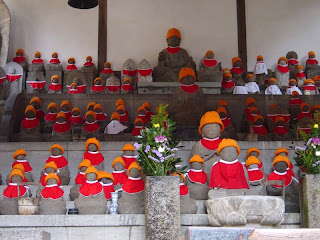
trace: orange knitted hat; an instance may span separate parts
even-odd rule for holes
[[[246,79],[247,81],[249,77],[254,77],[254,75],[252,74],[247,74]]]
[[[275,122],[278,123],[276,122],[283,121],[284,123],[284,118],[279,116],[275,118]]]
[[[204,160],[198,155],[197,154],[193,156],[189,161],[190,165],[192,162],[199,162],[203,164],[204,164]]]
[[[71,112],[72,114],[76,111],[80,112],[78,113],[81,114],[81,112],[79,108],[78,107],[74,107]]]
[[[261,163],[258,158],[254,156],[251,156],[247,158],[245,165],[248,166],[254,164],[258,164],[259,165]]]
[[[92,111],[87,111],[87,113],[85,115],[85,120],[89,114],[90,115],[93,116],[96,121],[96,114]]]
[[[297,70],[301,69],[304,70],[304,69],[302,65],[298,65],[297,68]]]
[[[42,103],[40,99],[41,98],[35,97],[34,97],[30,100],[30,104],[33,104],[31,103],[36,102],[40,104],[40,107]]]
[[[45,178],[45,182],[46,182],[50,179],[55,179],[57,182],[58,184],[60,181],[60,180],[57,174],[53,173],[49,173]]]
[[[53,149],[56,148],[57,148],[61,150],[61,154],[62,154],[64,153],[64,149],[61,145],[57,144],[53,144],[50,148],[50,153],[52,153]]]
[[[58,75],[54,75],[51,77],[51,81],[52,83],[54,79],[57,79],[59,83],[60,81],[60,79]]]
[[[254,103],[256,106],[256,100],[254,98],[250,97],[246,99],[246,105],[247,107],[250,103]]]
[[[99,180],[103,178],[107,178],[111,180],[113,181],[111,182],[114,182],[114,178],[113,175],[107,172],[103,171],[99,171],[97,175],[97,179]]]
[[[225,138],[227,139],[222,139],[222,140],[219,145],[217,151],[218,154],[220,154],[221,150],[226,147],[230,147],[231,146],[236,148],[239,156],[240,154],[240,149],[236,141],[232,139],[229,139]]]
[[[25,110],[25,114],[30,111],[31,111],[35,114],[36,114],[36,110],[35,109],[32,105],[28,105]]]
[[[228,105],[227,101],[223,100],[219,100],[218,102],[218,106],[224,106],[228,107]]]
[[[278,61],[278,65],[279,64],[281,60],[285,60],[287,65],[288,63],[288,61],[286,57],[280,57]]]
[[[105,62],[104,64],[104,68],[106,68],[106,65],[110,65],[110,68],[112,66],[110,62]]]
[[[259,115],[255,115],[257,116],[254,116],[254,121],[255,123],[258,119],[262,119],[264,123],[264,119],[263,116]]]
[[[308,57],[310,57],[312,55],[316,56],[314,51],[309,51],[308,53]]]
[[[21,149],[18,149],[14,152],[13,157],[15,160],[16,158],[16,157],[20,155],[24,155],[26,157],[27,156],[27,152],[25,150]]]
[[[293,98],[295,96],[299,96],[300,95],[299,92],[295,91],[293,91],[292,94]]]
[[[149,102],[145,102],[142,106],[146,108],[152,109],[151,108],[151,106]]]
[[[136,118],[134,122],[134,126],[135,125],[139,122],[143,124],[144,126],[144,123],[142,119],[140,118]]]
[[[196,78],[194,70],[191,68],[190,68],[184,67],[186,68],[182,68],[179,73],[179,83],[184,77],[188,76],[192,76],[194,79],[195,82],[196,80]]]
[[[15,169],[11,171],[10,176],[9,177],[11,181],[13,179],[11,178],[15,175],[18,175],[19,176],[23,179],[24,179],[24,175],[22,171],[18,169]]]
[[[82,167],[87,167],[87,168],[91,166],[91,164],[90,160],[86,159],[85,159],[79,164],[78,169],[80,169]]]
[[[62,118],[66,119],[66,117],[65,113],[61,112],[60,111],[57,115],[57,118],[63,117]]]
[[[92,165],[88,167],[85,173],[85,177],[88,173],[96,173],[94,174],[98,175],[98,173],[97,169],[93,166]]]
[[[119,162],[120,163],[124,166],[125,166],[125,163],[123,159],[121,158],[123,157],[118,157],[113,160],[115,161],[113,161],[111,166],[112,166],[113,169],[114,167],[114,165]]]
[[[62,103],[60,104],[60,108],[61,108],[65,105],[68,105],[69,109],[71,109],[71,105],[69,101],[67,100],[66,100],[62,101]]]
[[[275,157],[279,155],[281,153],[286,153],[287,157],[289,154],[289,153],[287,149],[283,148],[278,148],[275,152]]]
[[[258,153],[257,157],[259,157],[261,153],[260,152],[257,148],[251,148],[249,149],[248,150],[246,156],[249,157],[249,154],[252,152],[257,152]]]
[[[202,127],[207,124],[215,123],[220,125],[221,127],[221,133],[224,129],[224,126],[220,118],[219,114],[215,111],[212,111],[205,113],[202,117],[200,121],[199,129],[198,130],[201,136],[202,134]]]
[[[54,109],[58,110],[58,106],[54,103],[52,102],[48,105],[47,109],[49,112],[49,108],[56,108]]]
[[[270,78],[269,81],[270,83],[271,81],[275,82],[276,86],[277,84],[277,80],[274,78]]]
[[[258,109],[255,107],[251,107],[251,108],[249,112],[251,115],[253,111],[257,111],[258,113]]]
[[[97,146],[98,151],[100,151],[100,142],[95,138],[90,138],[86,141],[85,146],[85,150],[88,151],[88,148],[89,144],[93,144]]]
[[[41,53],[38,51],[36,51],[34,55],[35,58],[37,54],[38,55],[40,56],[38,57],[41,57]]]
[[[122,151],[135,151],[135,149],[133,145],[129,143],[128,143],[124,145],[122,149]]]
[[[171,175],[176,176],[177,176],[183,179],[184,182],[186,182],[186,179],[183,173],[179,172],[176,172]]]
[[[311,79],[307,79],[304,81],[304,85],[308,84],[309,83],[313,84],[314,85],[315,84],[313,80]]]
[[[110,119],[112,122],[112,120],[116,120],[120,121],[120,117],[118,113],[117,112],[113,112]]]
[[[58,53],[57,52],[53,52],[52,55],[53,58],[53,55],[57,55],[58,58]]]
[[[125,105],[118,105],[116,109],[116,111],[121,110],[126,111]]]
[[[310,105],[307,103],[301,103],[300,106],[300,111],[302,111],[302,110],[306,105],[308,107],[308,111],[310,111]]]
[[[77,83],[73,82],[75,83],[73,83],[70,85],[71,89],[74,85],[77,89],[78,86]]]
[[[171,28],[168,32],[166,38],[167,39],[170,37],[175,36],[179,38],[180,40],[181,38],[181,34],[179,30],[175,28]]]
[[[257,62],[258,60],[259,59],[265,60],[264,59],[262,55],[258,55],[257,58]]]
[[[17,169],[18,169],[24,174],[25,173],[25,169],[23,165],[24,164],[19,163],[17,164],[15,164],[12,168],[12,170]]]
[[[92,61],[92,56],[87,56],[86,59],[86,61],[89,61],[87,60]]]
[[[290,161],[288,157],[281,155],[277,156],[276,156],[273,161],[272,165],[274,166],[277,162],[283,162],[287,163],[287,166],[290,166]]]
[[[118,107],[120,105],[124,105],[125,107],[125,103],[123,99],[121,98],[119,98],[116,103],[116,107]]]
[[[87,111],[88,111],[90,106],[93,106],[97,103],[93,102],[89,102],[87,105]]]
[[[207,56],[210,52],[214,57],[215,55],[214,51],[210,50],[209,50],[205,53],[205,56]]]
[[[229,72],[228,72],[224,74],[225,79],[227,77],[231,77],[232,79],[232,74]]]
[[[129,165],[127,172],[129,176],[130,170],[134,168],[139,170],[140,172],[141,170],[141,168],[137,162],[134,162],[130,164],[130,167]],[[139,173],[142,174],[142,172]]]
[[[44,171],[46,168],[50,168],[49,167],[54,169],[56,172],[58,169],[58,168],[55,162],[53,161],[49,161],[51,162],[46,163],[44,167]]]
[[[123,82],[125,84],[127,82],[133,83],[132,82],[131,78],[127,77],[126,77]]]
[[[16,52],[16,56],[18,53],[22,53],[20,54],[24,55],[24,51],[22,49],[18,49]]]
[[[312,112],[313,111],[320,109],[320,105],[319,104],[315,104],[312,108]]]
[[[289,84],[292,82],[296,83],[294,84],[297,85],[297,81],[294,79],[290,79],[289,82]]]
[[[138,115],[140,111],[144,111],[146,114],[146,109],[142,106],[140,106],[137,111],[137,113]]]
[[[223,107],[218,107],[216,111],[218,112],[216,113],[221,113],[222,112],[226,114],[227,114],[227,110]]]
[[[97,77],[94,81],[94,86],[98,80],[99,81],[102,83],[103,83],[102,79],[99,77]]]
[[[71,60],[75,61],[73,62],[76,63],[75,58],[71,57],[72,58],[68,58],[67,62],[69,62]]]
[[[94,111],[97,109],[101,109],[99,110],[103,111],[103,109],[101,105],[102,104],[95,104],[94,107]]]
[[[242,61],[241,58],[237,57],[234,57],[232,60],[232,64],[233,66],[235,62],[240,61],[242,65]]]

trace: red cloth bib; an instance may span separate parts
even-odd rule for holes
[[[119,115],[120,119],[120,122],[128,122],[129,120],[127,111],[125,114]]]
[[[85,92],[86,88],[86,85],[81,85],[77,87],[78,92],[81,93]]]
[[[155,114],[149,111],[147,111],[147,115],[146,115],[148,119],[148,121],[150,121],[152,116]]]
[[[273,129],[273,133],[281,135],[284,135],[288,133],[288,130],[283,126],[277,126]]]
[[[170,54],[175,54],[180,52],[180,47],[167,47],[167,52]]]
[[[307,91],[314,91],[315,90],[315,86],[313,85],[303,85],[303,89]]]
[[[138,115],[137,117],[141,119],[142,121],[143,119],[144,124],[148,123],[148,119],[147,115]]]
[[[25,61],[25,58],[21,56],[16,56],[18,57],[13,58],[13,61],[17,63],[20,63]]]
[[[132,164],[130,163],[136,162],[136,156],[127,156],[123,155],[122,159],[124,160],[125,164],[125,169],[129,169],[127,168]]]
[[[262,180],[264,177],[264,176],[260,169],[248,169],[249,182],[253,182]]]
[[[32,64],[42,64],[43,62],[44,61],[40,58],[38,59],[34,59],[32,62]]]
[[[106,88],[109,92],[118,92],[120,89],[120,85],[107,85]]]
[[[56,122],[53,126],[53,130],[56,132],[60,133],[64,133],[70,130],[71,127],[70,126],[67,122],[61,123]]]
[[[286,73],[290,71],[289,67],[288,66],[284,66],[278,65],[277,68],[281,73]]]
[[[139,74],[140,75],[144,77],[146,76],[150,76],[152,73],[152,69],[150,68],[148,69],[137,69],[137,71]]]
[[[137,70],[129,70],[123,69],[122,71],[123,75],[127,75],[132,77],[136,75],[137,74]]]
[[[215,67],[217,65],[217,61],[214,59],[204,59],[203,62],[204,65],[210,68]]]
[[[245,175],[244,169],[241,163],[237,160],[233,162],[228,162],[221,160],[220,161],[215,163],[212,167],[209,186],[213,188],[216,188],[220,186],[221,188],[232,189],[240,189],[244,188],[249,189],[249,188]]]
[[[77,90],[79,89],[75,89],[69,88],[69,90],[68,94],[78,94],[81,93]]]
[[[187,85],[180,84],[181,89],[185,92],[188,93],[192,93],[190,94],[197,92],[199,90],[199,86],[195,84]]]
[[[267,180],[278,180],[282,181],[284,178],[285,182],[285,187],[289,186],[291,184],[292,180],[292,176],[290,175],[286,172],[284,173],[286,174],[278,173],[278,172],[274,170],[267,178]],[[282,186],[277,185],[273,185],[273,187],[278,188],[282,188]]]
[[[318,65],[318,61],[315,59],[308,59],[306,63],[308,65]]]
[[[232,80],[229,81],[223,80],[221,86],[226,89],[230,89],[234,87],[235,85],[234,81]]]
[[[49,113],[45,116],[44,120],[45,118],[45,121],[50,122],[56,122],[57,118],[57,113]]]
[[[96,122],[91,123],[85,122],[84,126],[81,128],[86,132],[92,133],[98,131],[100,127],[98,123]]]
[[[95,66],[93,65],[95,64],[90,61],[86,62],[83,66]]]
[[[32,169],[32,168],[27,160],[17,160],[12,164],[12,168],[17,164],[21,163],[24,167],[25,171],[25,173],[27,173],[33,170]]]
[[[53,58],[50,60],[50,64],[60,64],[61,63],[59,59],[57,58]]]
[[[290,101],[290,105],[299,105],[304,102],[299,98],[291,98]]]
[[[306,78],[306,76],[304,72],[299,73],[301,72],[297,72],[296,77],[299,78]]]
[[[263,125],[256,126],[255,124],[254,129],[254,133],[259,134],[257,135],[263,136],[268,133],[268,132],[265,126]]]
[[[68,161],[67,160],[64,156],[60,155],[61,156],[50,156],[46,161],[46,163],[53,162],[51,161],[55,162],[56,166],[57,164],[58,169],[60,169],[66,167],[68,165]]]
[[[46,86],[46,81],[27,81],[27,84],[28,82],[30,86],[34,89],[40,89],[44,88],[45,84]]]
[[[245,71],[241,68],[239,67],[233,67],[233,69],[232,67],[230,71],[234,74],[241,74]]]
[[[68,71],[77,70],[78,69],[75,64],[69,64],[66,68]]]
[[[144,181],[140,178],[133,178],[129,177],[127,181],[126,181],[122,187],[123,191],[130,194],[136,193],[144,191],[145,187]]]
[[[195,183],[204,184],[207,182],[207,176],[205,172],[201,170],[201,171],[196,170],[192,169],[190,169],[187,174],[187,176],[191,182]]]
[[[305,117],[311,118],[312,120],[312,114],[309,112],[302,112],[298,114],[297,119],[300,120]]]
[[[127,91],[133,91],[134,89],[132,85],[130,84],[125,84],[122,86],[122,90]]]
[[[87,196],[93,195],[93,196],[98,194],[102,192],[103,190],[103,188],[101,184],[96,180],[91,182],[86,180],[82,185],[79,190],[79,193],[83,195],[84,196],[89,197]]]
[[[189,190],[187,186],[183,183],[181,183],[180,186],[180,196],[184,196],[188,194],[189,192]]]
[[[141,127],[137,128],[139,127],[134,127],[133,131],[132,132],[132,136],[140,136],[141,135],[140,131],[142,131],[140,130],[145,128],[143,127]]]
[[[75,183],[78,185],[82,185],[86,180],[85,175],[84,177],[84,173],[79,172],[75,179]]]
[[[37,118],[31,119],[24,118],[21,123],[21,126],[25,129],[31,129],[37,127],[40,123],[40,122]]]
[[[128,177],[126,173],[124,172],[126,171],[113,171],[112,174],[114,178],[114,180],[113,184],[116,185],[118,184],[123,185],[128,179]]]
[[[36,110],[36,118],[40,120],[44,117],[44,112],[43,111],[39,109],[40,110]]]
[[[88,151],[83,154],[83,159],[86,159],[90,160],[91,164],[91,165],[95,166],[101,164],[104,160],[104,159],[103,155],[99,152],[97,152],[93,153]]]
[[[56,92],[61,90],[62,89],[62,85],[60,84],[55,84],[51,83],[49,86],[49,89],[52,91]]]
[[[279,115],[279,117],[283,117],[286,124],[290,119],[290,114],[267,114],[268,118],[269,117],[274,123],[276,119]]]
[[[91,88],[92,91],[95,92],[101,92],[105,91],[105,87],[102,85],[93,85]]]
[[[217,149],[219,145],[222,140],[222,139],[219,138],[213,139],[202,138],[200,141],[201,145],[205,148],[211,150],[215,150]]]
[[[296,60],[298,59],[289,59],[288,62],[289,66],[291,64],[295,65],[298,65],[300,63]]]
[[[101,184],[103,188],[104,194],[106,199],[109,199],[107,200],[111,199],[111,192],[115,192],[113,185],[113,184],[108,185],[106,184],[102,184],[101,182]]]
[[[16,81],[22,77],[22,74],[7,74],[6,77],[7,81],[11,82],[15,82]]]
[[[41,182],[42,186],[46,186],[47,185],[45,181],[45,179],[48,174],[44,173],[41,177],[40,180],[40,184]],[[59,176],[59,175],[56,174],[56,176],[57,176],[59,180],[58,179],[58,184],[60,187],[61,183],[61,180]]]
[[[17,198],[18,196],[18,188],[17,184],[13,183],[9,183],[9,185],[7,187],[3,192],[3,196],[7,198]],[[19,186],[20,192],[20,196],[24,196],[25,195],[27,191],[27,187],[25,186]]]
[[[67,112],[62,112],[65,114],[67,122],[69,120],[72,115],[73,114],[69,111]]]
[[[101,73],[104,74],[109,74],[107,73],[112,74],[114,73],[112,69],[110,68],[104,68]]]
[[[45,199],[58,199],[63,197],[64,193],[64,191],[57,185],[52,185],[50,186],[46,186],[41,192],[41,196]]]
[[[221,120],[224,126],[224,128],[228,128],[226,127],[230,126],[231,122],[231,119],[226,117],[227,118],[221,119]]]
[[[106,115],[103,113],[95,113],[96,115],[96,121],[105,121],[106,119]]]
[[[301,131],[305,132],[306,134],[310,134],[308,133],[312,130],[309,128],[300,128],[300,126],[297,130],[299,131],[297,132]]]
[[[69,120],[69,123],[72,124],[83,124],[84,120],[83,120],[82,116],[78,115],[80,116],[71,116]]]

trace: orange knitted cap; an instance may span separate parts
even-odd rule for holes
[[[262,55],[258,55],[257,58],[257,62],[258,60],[259,59],[265,60],[264,59]]]
[[[103,109],[101,105],[102,104],[95,104],[94,107],[94,111],[97,109],[101,109],[99,110],[103,111]]]
[[[223,100],[219,100],[218,102],[218,106],[224,106],[228,107],[228,105],[227,101]]]
[[[73,62],[76,63],[75,58],[71,57],[72,58],[68,58],[67,62],[69,62],[71,60],[75,61]]]
[[[89,144],[93,144],[97,146],[98,151],[100,151],[100,142],[95,138],[90,138],[86,141],[85,146],[85,150],[88,151],[88,148]]]
[[[81,112],[79,108],[78,107],[74,107],[71,112],[72,114],[76,111],[80,112],[78,113],[81,114]]]
[[[308,111],[310,111],[310,105],[307,103],[301,103],[300,106],[300,111],[302,111],[302,110],[306,105],[308,107]]]
[[[52,102],[48,105],[47,110],[49,110],[51,108],[56,108],[54,109],[58,110],[58,106],[54,103]]]
[[[275,118],[275,122],[278,123],[276,122],[283,121],[284,123],[284,118],[279,116]]]
[[[122,149],[122,151],[135,151],[135,149],[133,145],[129,143],[128,143],[124,145]]]
[[[250,111],[249,112],[251,115],[253,111],[259,112],[257,111],[259,110],[255,107],[251,107]]]
[[[224,130],[224,126],[220,118],[219,114],[215,111],[209,111],[211,112],[206,112],[202,117],[200,121],[200,123],[198,131],[199,131],[200,135],[202,135],[202,127],[207,124],[210,124],[215,123],[220,125],[221,127],[220,133],[221,132]]]
[[[96,114],[92,111],[87,111],[86,115],[85,113],[85,120],[87,117],[88,116],[90,115],[94,117],[94,120],[96,120]]]
[[[60,104],[60,108],[61,108],[65,105],[66,105],[70,108],[68,109],[71,109],[71,105],[69,101],[67,100],[66,100],[62,101],[62,103]]]
[[[20,54],[24,55],[24,50],[20,49],[19,48],[16,52],[16,56],[18,53],[22,53]]]
[[[239,156],[240,154],[240,149],[236,141],[232,139],[229,139],[225,138],[224,140],[223,138],[219,145],[217,149],[217,153],[220,154],[221,150],[226,147],[235,147],[237,150]]]
[[[55,179],[57,182],[58,184],[60,181],[60,180],[57,174],[53,173],[49,173],[45,178],[45,182],[46,182],[50,179]]]
[[[183,173],[179,172],[176,172],[171,175],[176,176],[177,176],[183,179],[184,182],[186,182],[186,179]]]
[[[77,82],[76,84],[75,82],[71,84],[70,87],[71,87],[75,86],[77,89],[78,84],[77,86]]]
[[[171,28],[168,32],[166,38],[167,39],[170,37],[175,36],[179,38],[180,40],[181,38],[181,34],[179,30],[175,28]]]
[[[290,166],[290,161],[288,157],[281,155],[277,156],[276,156],[273,161],[272,165],[274,166],[277,162],[283,162],[287,163],[287,166]]]
[[[10,176],[9,177],[11,181],[13,179],[11,178],[15,175],[19,176],[23,179],[24,179],[24,175],[22,171],[18,169],[15,169],[11,171]]]
[[[25,169],[23,165],[24,164],[19,163],[17,164],[15,164],[12,168],[12,170],[17,169],[18,169],[24,174],[25,173]]]
[[[140,172],[141,170],[141,168],[137,162],[134,162],[129,165],[131,166],[129,166],[127,171],[128,175],[130,174],[130,170],[134,168],[139,170]],[[142,172],[139,173],[142,174]]]
[[[86,58],[86,62],[89,58],[89,61],[92,61],[92,56],[87,56]]]
[[[51,81],[52,83],[54,79],[57,79],[59,83],[60,81],[60,79],[58,75],[54,75],[51,77]]]
[[[300,95],[299,92],[295,91],[293,91],[292,94],[292,96],[299,96]]]
[[[87,168],[91,166],[91,164],[90,160],[86,159],[85,159],[79,164],[78,169],[80,169],[82,167],[87,167]]]
[[[57,52],[53,52],[52,55],[53,58],[53,55],[57,55],[58,58],[58,53]]]
[[[62,118],[66,119],[66,116],[64,112],[59,112],[57,115],[57,119],[61,117]]]
[[[304,85],[308,84],[309,83],[313,84],[314,85],[315,84],[313,80],[311,79],[307,79],[304,81]]]
[[[120,117],[118,113],[117,112],[113,112],[110,118],[111,122],[112,120],[116,120],[120,121]]]
[[[179,83],[184,77],[188,76],[192,76],[194,79],[195,82],[196,80],[196,78],[194,70],[191,68],[190,68],[184,67],[186,68],[182,68],[179,73]]]
[[[230,72],[230,70],[231,69],[226,68],[222,69],[222,72],[225,73],[226,72]]]
[[[270,78],[269,81],[270,83],[272,81],[276,83],[274,84],[277,84],[277,80],[274,78]]]
[[[210,50],[209,50],[205,53],[205,56],[207,56],[210,52],[214,57],[215,55],[214,51]]]
[[[289,82],[289,84],[292,82],[296,83],[294,84],[297,85],[297,81],[294,79],[290,79]]]
[[[192,162],[199,162],[203,164],[204,164],[204,160],[198,155],[197,154],[193,156],[189,161],[190,165]]]
[[[242,63],[242,62],[241,58],[237,57],[234,57],[232,60],[232,65],[236,64],[235,63],[235,62],[240,61],[241,65]]]
[[[257,152],[258,153],[257,157],[259,157],[261,153],[260,152],[257,148],[251,148],[249,149],[248,150],[246,156],[249,157],[249,154],[252,152]]]
[[[126,77],[123,82],[124,82],[124,84],[127,82],[133,83],[132,82],[131,78],[127,77]]]
[[[228,72],[224,74],[224,77],[231,77],[232,79],[232,74],[229,72]]]
[[[104,67],[105,69],[106,65],[110,65],[110,68],[112,66],[110,62],[106,62],[104,63]]]
[[[254,116],[254,122],[255,122],[260,119],[263,120],[264,123],[264,119],[263,116],[259,115],[255,115],[257,116]]]
[[[53,161],[49,161],[51,162],[46,163],[44,167],[44,171],[46,168],[53,168],[56,172],[58,169],[58,168],[55,162]]]
[[[89,102],[87,105],[87,111],[88,111],[90,106],[93,106],[97,103],[93,102]]]
[[[103,83],[102,79],[99,77],[97,77],[94,81],[94,86],[98,80],[99,81],[102,83]]]
[[[53,144],[50,148],[50,153],[52,153],[53,149],[56,148],[57,148],[61,150],[61,154],[62,154],[64,153],[64,149],[61,145],[57,144]]]
[[[246,105],[247,107],[250,103],[254,103],[256,106],[256,100],[254,98],[250,97],[246,99]]]
[[[25,110],[25,114],[30,111],[31,111],[35,114],[36,114],[36,110],[35,109],[32,105],[28,105]]]
[[[125,103],[123,99],[121,98],[119,98],[116,103],[116,107],[118,107],[120,105],[124,105],[125,107]]]
[[[315,104],[312,108],[312,112],[313,111],[320,109],[320,105],[319,104]]]
[[[36,55],[40,55],[38,56],[41,57],[41,53],[38,51],[36,51],[34,55],[36,58]]]
[[[246,79],[247,81],[249,77],[254,77],[254,75],[252,74],[247,74]]]
[[[116,109],[116,111],[121,110],[126,111],[125,105],[118,105]]]
[[[142,106],[145,108],[147,108],[151,109],[151,106],[149,102],[145,102]]]
[[[15,160],[16,158],[16,157],[20,155],[24,155],[26,157],[27,156],[27,152],[25,150],[21,149],[18,149],[14,152],[13,157]]]
[[[287,149],[283,148],[278,148],[275,152],[275,157],[279,155],[281,153],[286,153],[287,157],[289,154],[289,153]]]
[[[30,104],[33,104],[31,103],[36,102],[40,104],[40,107],[42,103],[40,99],[41,98],[35,97],[34,97],[30,100]]]
[[[298,65],[297,68],[297,70],[301,69],[304,70],[304,69],[302,65]]]
[[[135,125],[139,122],[143,124],[144,126],[144,121],[140,118],[136,118],[134,122],[134,126]]]
[[[287,65],[288,63],[288,61],[286,57],[280,57],[278,61],[278,65],[279,64],[281,60],[285,60]]]
[[[254,164],[258,164],[259,165],[261,163],[258,158],[254,156],[251,156],[247,158],[245,165],[248,166]]]
[[[112,166],[113,169],[114,167],[114,165],[119,162],[120,163],[124,166],[125,166],[125,163],[123,159],[121,158],[123,157],[118,157],[113,160],[115,161],[113,161],[111,166]]]
[[[308,54],[309,57],[312,55],[316,56],[314,51],[309,51]]]
[[[218,112],[216,113],[223,113],[227,114],[227,110],[223,107],[218,107],[216,111]]]
[[[88,167],[85,173],[85,177],[88,173],[96,173],[94,174],[98,175],[98,173],[97,169],[93,166],[92,165]]]
[[[99,180],[103,178],[107,178],[111,180],[113,181],[111,182],[114,182],[114,178],[113,175],[107,172],[103,171],[99,171],[97,175],[97,179]]]
[[[140,111],[144,111],[146,114],[146,109],[142,106],[140,106],[137,111],[137,113],[138,115]]]
[[[320,75],[315,75],[317,76],[313,77],[313,81],[320,81]]]

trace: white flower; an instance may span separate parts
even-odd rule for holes
[[[161,146],[158,148],[159,153],[160,152],[161,153],[165,151],[165,148]]]
[[[316,151],[315,154],[316,156],[320,156],[320,151]]]

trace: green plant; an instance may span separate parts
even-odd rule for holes
[[[176,157],[176,152],[180,149],[177,147],[180,142],[180,139],[174,137],[172,133],[175,129],[175,123],[170,119],[169,119],[165,109],[168,105],[160,105],[157,114],[152,116],[149,126],[141,131],[141,136],[137,136],[138,142],[134,145],[139,154],[137,161],[142,168],[142,172],[148,176],[166,176],[171,174],[177,171],[177,166],[181,163],[181,159]],[[183,167],[185,168],[179,169],[181,171],[187,167]]]

